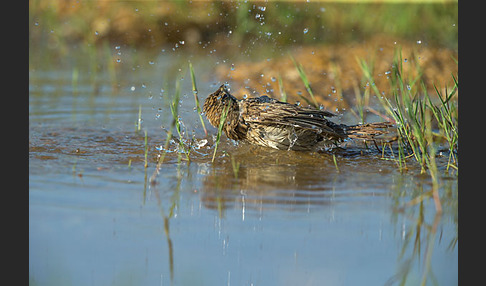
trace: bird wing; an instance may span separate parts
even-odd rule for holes
[[[266,96],[256,98],[251,98],[240,102],[240,118],[249,123],[268,124],[276,124],[290,126],[295,128],[312,129],[319,133],[326,133],[330,136],[336,136],[340,138],[345,138],[344,132],[341,127],[325,118],[335,116],[335,114],[327,111],[304,107],[292,104],[281,102]]]

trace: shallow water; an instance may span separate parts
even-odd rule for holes
[[[185,155],[178,156],[177,145],[173,142],[158,173],[156,162],[172,119],[169,107],[175,75],[182,76],[179,114],[187,138],[204,139],[204,132],[195,109],[186,57],[158,56],[139,54],[136,62],[116,66],[116,80],[111,78],[107,70],[98,71],[95,78],[84,65],[75,66],[31,66],[29,77],[29,277],[31,285],[391,285],[417,285],[425,276],[427,284],[458,285],[457,178],[442,177],[439,190],[444,212],[436,216],[433,202],[428,198],[415,205],[404,207],[407,202],[431,189],[431,182],[411,160],[407,172],[401,173],[389,153],[384,159],[379,151],[352,143],[347,150],[336,152],[336,166],[330,153],[286,152],[255,147],[222,139],[215,161],[211,162],[216,131],[205,121],[210,136],[206,145],[192,151],[188,162]],[[193,56],[201,102],[222,83],[211,75],[214,66]],[[148,138],[148,167],[144,168],[144,130]],[[338,119],[345,123],[352,123],[353,118],[344,116]],[[138,131],[139,107],[142,120]]]

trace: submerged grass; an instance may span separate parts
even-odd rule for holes
[[[339,173],[340,171],[338,167],[335,154],[333,154],[333,161],[337,172]]]
[[[240,166],[240,162],[237,162],[233,155],[231,155],[231,161],[233,172],[235,179],[238,179],[238,177]]]

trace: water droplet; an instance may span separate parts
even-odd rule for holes
[[[405,57],[404,62],[408,62],[408,59],[406,58]]]
[[[309,28],[304,28],[303,33],[306,34],[307,34],[309,30],[307,29]]]
[[[133,86],[129,89],[132,91],[135,91],[136,87],[135,89],[135,86]]]
[[[141,87],[144,88],[146,88],[146,84],[144,83],[142,83]]]
[[[271,81],[274,82],[276,81],[276,78],[275,77],[271,77]]]
[[[121,61],[121,59],[117,58],[116,61],[118,63],[122,62]]]
[[[156,63],[153,61],[149,61],[150,66],[151,65],[154,65]]]
[[[407,85],[407,90],[411,90],[411,86],[409,85]]]
[[[120,46],[115,46],[115,49],[118,50],[120,49]]]
[[[233,64],[231,64],[231,68],[230,68],[233,72],[235,69],[235,65]]]
[[[157,114],[156,112],[155,119],[159,119],[161,115],[158,113]]]
[[[421,40],[416,40],[418,41],[415,43],[420,44],[423,42]]]
[[[99,34],[99,32],[97,31],[95,31],[95,35],[98,36]]]

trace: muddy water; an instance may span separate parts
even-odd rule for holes
[[[215,129],[205,122],[210,134],[205,145],[205,136],[194,105],[186,57],[139,55],[137,62],[116,66],[116,79],[111,78],[108,70],[100,70],[94,78],[88,67],[65,65],[30,68],[29,101],[29,278],[32,285],[395,285],[402,282],[406,285],[416,285],[425,279],[427,284],[454,285],[458,284],[457,181],[454,177],[440,177],[440,192],[444,213],[436,216],[434,203],[428,198],[412,206],[404,204],[431,190],[431,181],[410,161],[407,172],[401,173],[389,154],[355,144],[335,154],[336,164],[331,154],[270,150],[222,139],[213,163]],[[192,150],[189,161],[177,151],[177,144],[173,141],[157,174],[156,162],[172,119],[169,107],[174,88],[175,75],[182,77],[179,113],[186,139],[194,138],[199,146]],[[215,67],[192,57],[198,80],[199,95],[202,100],[222,83],[209,72]],[[144,169],[145,131],[148,143],[148,167]],[[352,123],[353,117],[342,116],[340,122]]]

